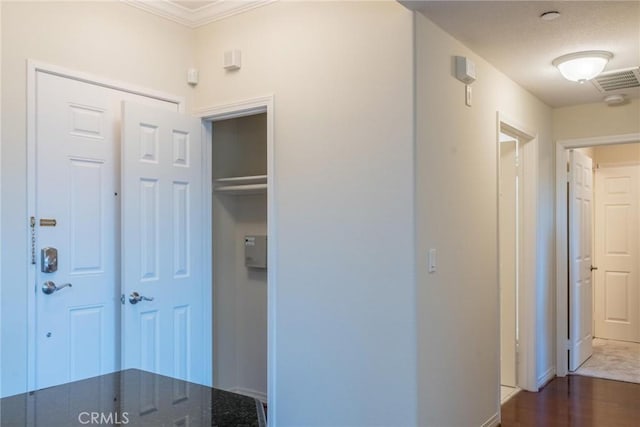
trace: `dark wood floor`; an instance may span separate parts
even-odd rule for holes
[[[502,427],[518,427],[533,426],[556,427],[560,426],[601,427],[640,427],[640,384],[628,383],[573,375],[562,378],[555,378],[538,393],[520,392],[502,406]]]

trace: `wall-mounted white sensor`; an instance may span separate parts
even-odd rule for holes
[[[455,66],[456,78],[466,84],[472,84],[476,79],[476,71],[475,64],[466,57],[456,56],[455,59]]]
[[[198,69],[193,68],[189,68],[187,71],[187,83],[193,86],[197,85],[199,81],[199,74]]]
[[[241,69],[241,51],[237,49],[233,50],[225,51],[224,56],[224,69],[231,71]]]

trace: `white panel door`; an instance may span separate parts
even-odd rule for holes
[[[639,249],[640,231],[640,213],[638,207],[640,172],[640,165],[599,168],[596,173],[596,239],[595,239],[597,270],[595,274],[595,336],[602,338],[640,342],[640,284],[639,273],[640,253]]]
[[[592,159],[573,149],[570,153],[569,204],[569,326],[570,331],[569,354],[569,369],[574,372],[592,353],[592,320],[593,304],[591,271],[592,261],[592,216],[593,182]]]
[[[203,336],[203,304],[211,302],[202,299],[204,286],[202,272],[202,256],[204,238],[201,233],[203,220],[202,189],[201,120],[174,113],[128,103],[123,105],[123,151],[122,170],[123,196],[122,219],[122,291],[125,297],[122,320],[122,346],[123,368],[136,368],[198,383],[207,383],[211,380],[204,377],[204,347],[212,338]],[[132,296],[135,291],[142,298],[136,303]]]
[[[37,79],[36,221],[37,244],[34,248],[33,258],[36,264],[36,389],[114,371],[119,366],[116,342],[117,305],[119,301],[118,276],[118,260],[115,253],[118,233],[115,223],[119,208],[117,199],[118,179],[115,173],[118,145],[114,133],[114,113],[109,101],[109,93],[104,88],[38,72]],[[58,271],[47,273],[41,272],[40,248],[52,247],[57,249]],[[49,294],[42,292],[44,282],[53,282],[57,288]],[[55,226],[45,226],[46,219],[55,220]]]
[[[38,389],[110,372],[120,368],[120,152],[121,101],[125,99],[170,110],[177,111],[177,104],[39,71],[36,75],[35,223],[32,261],[35,272],[35,345],[28,348],[35,361],[34,388]],[[55,272],[42,272],[41,248],[56,247],[58,268]],[[42,292],[44,282],[52,282],[50,294]]]

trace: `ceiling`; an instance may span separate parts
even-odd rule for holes
[[[177,0],[121,0],[127,4],[174,21],[189,27],[194,28],[240,13],[271,3],[276,0],[223,0],[195,1],[187,0],[183,1]]]
[[[640,1],[401,1],[405,6],[421,12],[436,24],[550,106],[555,107],[602,101],[605,96],[591,83],[581,84],[565,80],[551,63],[553,59],[567,53],[589,50],[607,50],[614,54],[604,72],[640,66]],[[543,13],[552,9],[561,13],[558,19],[546,22],[538,17]],[[640,98],[640,86],[632,89],[619,90],[614,93],[623,93],[629,98]]]
[[[604,72],[640,67],[640,0],[614,1],[577,1],[573,0],[555,1],[458,1],[400,0],[402,4],[423,14],[443,29],[550,106],[556,107],[602,101],[607,94],[622,93],[628,98],[640,98],[640,87],[603,93],[590,83],[581,84],[565,80],[552,64],[552,60],[564,54],[587,50],[607,50],[614,55]],[[130,4],[193,28],[270,3],[276,0],[212,0],[208,1],[176,0],[122,0]],[[539,16],[546,11],[558,11],[561,17],[552,21],[543,21]]]

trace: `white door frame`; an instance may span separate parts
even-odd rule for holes
[[[38,71],[46,73],[104,87],[173,103],[177,105],[179,112],[184,112],[185,106],[185,98],[158,91],[100,77],[28,59],[27,64],[27,217],[24,222],[29,225],[29,218],[35,216],[36,198],[36,117],[37,88],[36,81]],[[27,292],[27,344],[28,348],[27,357],[27,392],[35,389],[36,380],[35,376],[36,368],[35,348],[36,342],[35,320],[36,312],[36,297],[37,287],[35,283],[36,277],[36,265],[31,263],[31,246],[29,243],[25,257],[27,272],[27,286],[35,286],[34,292]],[[31,228],[27,225],[26,241],[31,242]]]
[[[556,142],[556,270],[556,375],[562,377],[567,375],[569,371],[567,354],[568,346],[568,339],[567,335],[568,327],[568,267],[567,263],[568,251],[567,207],[566,203],[567,197],[567,149],[630,143],[640,141],[640,132],[627,134],[558,140]]]
[[[1,106],[0,108],[0,189],[2,186],[2,169],[1,165],[2,161],[2,152],[1,148],[4,144],[2,138],[2,117]],[[2,252],[2,229],[1,225],[2,211],[2,199],[0,196],[0,255]],[[0,95],[2,92],[1,84],[2,78],[2,49],[0,45]],[[0,336],[0,374],[2,371],[2,340]],[[1,291],[0,294],[0,323],[2,320],[2,304]],[[0,397],[3,396],[2,389],[2,383],[0,380]],[[0,282],[2,275],[2,264],[0,261]],[[0,4],[0,23],[2,18],[2,7]],[[1,33],[1,27],[0,29],[0,35]],[[0,104],[1,102],[1,96],[0,98]]]
[[[520,258],[522,272],[519,289],[518,312],[519,334],[519,350],[516,357],[517,371],[517,386],[528,391],[538,391],[540,385],[536,373],[536,289],[538,281],[537,272],[537,217],[538,195],[538,138],[537,133],[526,126],[510,118],[503,113],[497,112],[497,143],[497,194],[500,194],[500,132],[506,133],[519,139],[522,143],[523,156],[522,171],[523,181],[522,192],[524,207],[522,214],[522,223],[523,233],[521,245],[522,251]],[[500,292],[498,292],[498,306],[500,306]],[[499,255],[498,257],[498,273],[499,271]]]
[[[276,396],[276,276],[277,240],[275,199],[276,199],[275,173],[274,106],[274,94],[265,96],[216,106],[197,109],[194,114],[203,120],[203,156],[204,162],[203,167],[205,178],[203,185],[204,197],[204,208],[208,220],[204,223],[203,232],[208,238],[208,243],[205,248],[204,259],[212,260],[212,194],[213,190],[212,151],[212,140],[213,122],[228,119],[266,113],[267,139],[267,233],[269,237],[267,241],[267,388],[267,394],[269,402],[269,414],[268,425],[277,425],[276,414],[277,401]],[[208,283],[212,283],[212,261],[205,266],[206,270],[204,276]],[[212,319],[212,304],[204,307],[210,311],[205,314],[205,318]],[[208,333],[212,335],[212,323],[210,319],[206,326]],[[212,287],[209,287],[208,299],[212,302]],[[213,355],[208,359],[213,361]],[[209,369],[213,369],[211,363]]]

